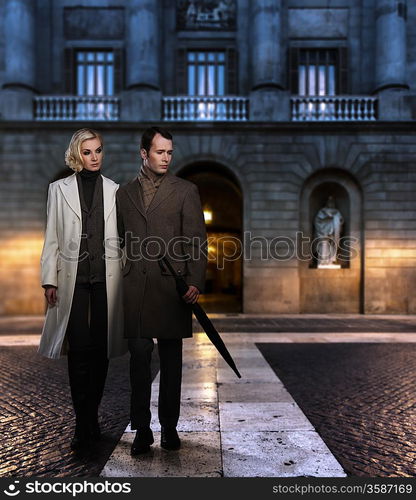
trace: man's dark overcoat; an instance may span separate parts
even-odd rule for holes
[[[162,252],[168,257],[176,272],[183,276],[188,285],[194,285],[202,292],[205,284],[206,258],[206,229],[198,189],[194,184],[173,175],[167,172],[146,212],[145,211],[139,182],[137,178],[119,189],[117,193],[118,227],[119,235],[124,241],[126,260],[123,271],[125,337],[130,338],[143,337],[147,338],[178,339],[192,336],[192,309],[177,293],[174,279],[166,269],[162,267],[156,257]]]

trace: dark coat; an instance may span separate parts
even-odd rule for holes
[[[126,260],[123,270],[125,337],[130,338],[142,337],[149,338],[173,339],[192,337],[192,316],[191,307],[180,298],[176,290],[174,278],[160,264],[156,258],[162,251],[169,259],[176,271],[183,276],[188,285],[194,285],[202,292],[204,288],[206,264],[206,233],[204,219],[197,187],[192,183],[167,173],[145,213],[138,178],[119,189],[117,193],[118,226],[119,234],[124,241]],[[192,258],[184,260],[185,254]]]
[[[77,271],[76,284],[94,283],[106,281],[106,262],[102,255],[105,255],[104,240],[104,219],[103,196],[103,184],[102,177],[98,175],[95,185],[92,202],[89,209],[85,200],[80,176],[78,174],[77,179],[82,218],[82,234],[80,246],[78,267]]]

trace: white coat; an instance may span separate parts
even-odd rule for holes
[[[82,229],[81,211],[76,174],[67,177],[49,185],[47,208],[47,224],[44,245],[41,257],[41,285],[57,285],[57,305],[48,308],[40,342],[39,353],[50,358],[58,358],[66,352],[65,335],[70,314],[75,286]],[[103,176],[104,239],[106,266],[106,285],[108,309],[108,358],[124,354],[128,348],[123,333],[123,319],[120,252],[117,242],[118,237],[116,207],[116,192],[119,186],[111,180]]]

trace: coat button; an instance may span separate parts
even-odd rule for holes
[[[67,273],[67,277],[70,277],[72,275],[69,273]]]
[[[144,269],[142,270],[143,274],[146,274],[147,271],[146,268],[142,268]]]
[[[177,270],[177,274],[181,274],[181,270]]]

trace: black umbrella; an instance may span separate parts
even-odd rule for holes
[[[201,306],[197,303],[195,303],[190,305],[195,315],[210,340],[224,359],[233,370],[239,378],[242,378],[228,350],[219,334]],[[176,288],[178,293],[181,297],[186,294],[189,288],[184,279],[176,273],[169,261],[163,255],[160,258],[174,277],[176,282]]]

